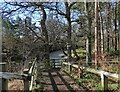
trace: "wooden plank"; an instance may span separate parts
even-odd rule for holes
[[[107,91],[108,89],[108,77],[103,74],[105,73],[101,73],[101,84],[102,90]]]
[[[31,79],[30,84],[29,91],[32,91],[33,87],[33,84],[36,79],[37,69],[37,64],[35,62],[34,69],[33,70]]]
[[[60,64],[60,62],[55,62],[55,64]]]
[[[0,72],[0,78],[9,79],[21,79],[22,80],[26,78],[28,76],[25,74],[20,74],[14,73],[4,72]]]
[[[68,62],[63,62],[64,65],[70,65],[70,63]]]
[[[119,80],[119,78],[118,74],[106,72],[104,71],[99,71],[102,72],[105,76],[109,77]]]
[[[118,74],[106,72],[101,70],[97,70],[89,68],[85,68],[86,70],[86,71],[96,74],[100,75],[103,74],[108,77],[111,77],[118,80]]]
[[[1,84],[0,82],[0,91],[7,91],[8,89],[8,80],[7,80],[2,77],[0,79]],[[0,72],[6,72],[7,70],[7,63],[5,62],[1,62],[0,65]]]
[[[36,57],[35,60],[33,62],[31,67],[30,68],[28,73],[31,74],[34,68],[35,63],[37,59]]]
[[[101,75],[102,72],[105,76],[110,77],[111,77],[118,80],[119,76],[118,78],[118,74],[111,73],[100,70],[98,70],[90,68],[85,67],[81,67],[79,68],[84,69],[89,72],[96,74]],[[77,68],[78,68],[78,65],[73,64],[72,67]],[[62,63],[65,65],[70,65],[70,63],[64,62]]]
[[[34,74],[36,71],[36,60],[38,59],[35,58],[34,62],[33,62],[31,67],[28,73],[30,75],[31,75],[30,85],[29,89],[31,92],[32,89],[35,76]]]
[[[32,62],[29,62],[29,64],[28,68],[30,69],[32,65]]]
[[[28,92],[29,90],[29,82],[28,78],[25,78],[24,81],[24,92]],[[23,73],[26,74],[28,74],[28,70],[30,69],[24,69]]]
[[[53,58],[51,59],[49,60],[67,60],[65,59],[55,58]]]
[[[72,67],[77,68],[79,68],[78,65],[73,64]]]
[[[29,90],[31,91],[32,90],[34,77],[32,76],[31,78]]]
[[[79,69],[77,70],[82,69],[83,69],[87,71],[88,72],[100,75],[101,77],[101,85],[102,89],[106,92],[108,89],[108,77],[114,78],[115,79],[119,81],[119,75],[114,73],[104,72],[106,71],[98,70],[94,69],[85,67],[79,67],[78,65],[72,64],[65,62],[63,62],[63,64],[68,66],[71,65],[73,67]],[[81,76],[81,75],[80,74],[80,76]]]

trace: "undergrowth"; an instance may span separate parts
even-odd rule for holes
[[[73,68],[73,72],[72,70],[71,75],[70,72],[69,73],[68,68],[65,67],[63,68],[67,70],[67,72],[73,77],[74,77],[75,80],[76,78],[76,83],[81,87],[82,86],[88,90],[91,90],[95,92],[103,92],[101,85],[101,80],[99,75],[94,74],[84,71],[83,72],[83,76],[80,78],[79,79],[78,72],[75,73],[74,71],[75,71]],[[112,83],[114,82],[109,82],[108,80],[108,88],[109,92],[119,92],[117,91],[118,87],[118,83],[116,82]]]

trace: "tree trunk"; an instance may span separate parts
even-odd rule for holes
[[[60,10],[57,10],[57,13],[64,16],[67,20],[68,27],[67,28],[67,44],[68,56],[68,60],[70,63],[72,58],[71,53],[71,45],[72,47],[71,43],[72,45],[71,38],[71,16],[70,11],[71,7],[77,2],[68,3],[70,2],[64,2],[66,13],[65,13],[61,11],[60,13]],[[56,2],[56,7],[57,9],[57,5],[58,5]],[[69,6],[69,4],[70,4],[70,5]]]
[[[120,2],[118,2],[118,28],[119,26],[118,31],[118,49],[120,49]]]
[[[68,2],[65,2],[66,12],[67,23],[68,25],[67,32],[68,36],[67,34],[68,42],[67,46],[68,52],[68,60],[70,63],[72,58],[71,53],[71,22],[70,11],[70,7],[68,6]]]
[[[103,25],[103,21],[101,11],[100,3],[98,4],[99,14],[100,22],[100,26],[101,38],[101,43],[100,41],[101,47],[101,57],[102,55],[103,57],[104,49],[104,36]],[[104,58],[102,57],[102,61]]]
[[[98,13],[97,0],[95,0],[95,66],[97,69],[98,65]]]
[[[88,4],[90,3],[86,3],[86,11],[87,15],[88,27],[87,35],[86,44],[86,65],[89,66],[92,64],[92,58],[91,51],[92,53],[91,44],[91,32],[92,22],[91,15],[89,9],[89,5]]]
[[[117,50],[117,4],[114,10],[114,22],[115,30],[114,28],[115,34],[115,47],[114,48],[116,52]]]
[[[109,1],[106,6],[106,26],[107,38],[107,52],[111,51],[110,50],[110,38],[109,25],[110,25],[109,22],[110,22],[109,19],[110,21],[109,16],[109,10],[110,6]]]
[[[92,53],[91,44],[91,31],[92,21],[90,17],[88,17],[88,30],[87,39],[86,44],[87,42],[86,47],[87,54],[86,57],[86,62],[88,66],[89,64],[89,67],[92,63],[92,58],[91,51]]]
[[[28,41],[29,37],[29,29],[28,31],[27,26],[30,26],[27,24],[27,20],[25,18],[24,31],[24,37],[23,42],[24,40],[23,46],[24,52],[23,57],[25,57],[24,68],[27,68],[29,64],[28,59],[30,58],[28,56],[30,55],[28,54],[32,52],[28,51],[28,46],[27,48],[28,43],[26,43],[30,41]]]
[[[49,44],[48,32],[46,26],[45,21],[46,23],[46,16],[47,18],[46,12],[43,6],[41,4],[40,9],[41,7],[41,11],[43,15],[40,23],[41,23],[41,27],[43,35],[45,38],[45,54],[46,52],[45,56],[47,65],[48,68],[50,65],[50,57]]]

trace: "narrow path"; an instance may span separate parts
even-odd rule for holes
[[[55,69],[53,70],[49,70],[43,71],[42,75],[43,74],[44,81],[43,79],[42,84],[44,86],[44,90],[48,91],[57,92],[65,92],[63,91],[71,92],[75,92],[79,90],[82,90],[80,89],[79,88],[71,77],[69,77],[66,73],[59,70],[60,69]]]

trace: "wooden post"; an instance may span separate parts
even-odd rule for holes
[[[30,69],[31,65],[32,67],[32,62],[29,62],[29,64],[28,68]]]
[[[101,75],[101,84],[103,91],[107,91],[108,89],[108,80],[107,76],[105,76],[102,72]]]
[[[29,80],[27,76],[25,80],[24,78],[24,92],[28,92],[29,90]],[[24,69],[23,72],[24,74],[28,74],[29,69]]]
[[[5,91],[9,90],[8,89],[8,80],[1,78],[0,79],[0,92]],[[6,72],[7,70],[7,63],[5,62],[1,62],[0,65],[0,72]]]
[[[64,61],[60,60],[61,68],[63,68],[63,62]]]
[[[83,77],[83,71],[80,67],[78,68],[79,78],[81,78]]]
[[[53,65],[55,69],[55,59],[53,59]]]
[[[81,65],[79,61],[78,63],[78,74],[79,78],[82,78],[83,74],[83,72],[81,68],[80,67]]]
[[[119,92],[120,92],[120,78],[118,81],[118,88],[119,86],[118,91]]]
[[[65,69],[65,65],[63,61],[62,63],[62,69],[64,70]]]
[[[72,72],[72,64],[69,64],[69,71],[71,75]]]
[[[36,61],[34,68],[35,71],[33,72],[34,74],[34,81],[35,81],[38,80],[36,79],[37,77],[37,63]],[[37,88],[37,86],[36,82],[35,82],[34,83],[34,84]]]

